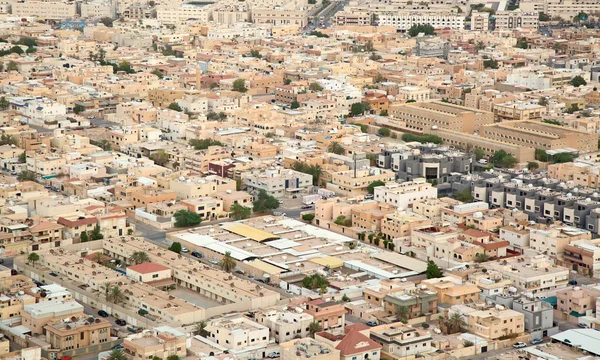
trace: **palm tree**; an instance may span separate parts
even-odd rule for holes
[[[447,325],[449,331],[456,332],[460,331],[462,328],[466,327],[466,324],[461,313],[459,312],[454,312],[450,317],[445,320],[445,324]]]
[[[35,262],[39,261],[40,260],[40,256],[37,253],[33,252],[29,254],[28,258],[28,262],[32,264],[33,267],[35,267]]]
[[[206,330],[207,324],[205,321],[200,321],[195,324],[195,327],[193,333],[196,335],[203,336],[201,337],[206,337],[210,334],[209,331]]]
[[[136,251],[130,256],[129,260],[130,264],[134,264],[135,265],[151,261],[147,253],[142,251]]]
[[[104,293],[104,296],[107,301],[109,300],[109,296],[111,291],[111,289],[113,286],[111,282],[106,282],[100,286],[100,290]]]
[[[110,301],[116,304],[122,303],[125,299],[125,295],[117,285],[110,287],[110,291],[108,295],[107,301]]]
[[[322,330],[321,326],[319,322],[311,322],[308,327],[310,335],[313,337],[318,332]]]
[[[230,272],[234,270],[236,266],[236,261],[232,258],[231,253],[230,251],[226,252],[223,258],[219,264],[222,270],[228,272]]]
[[[102,260],[103,255],[101,251],[99,251],[95,253],[96,262],[100,264]]]
[[[403,322],[405,322],[409,319],[410,315],[410,310],[407,306],[401,305],[397,305],[395,311],[396,309],[396,314],[399,320]]]
[[[109,355],[110,356],[106,359],[109,360],[127,360],[127,358],[121,349],[113,349]]]

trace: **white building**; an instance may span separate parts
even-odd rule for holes
[[[230,354],[234,355],[238,358],[256,358],[260,359],[266,357],[265,350],[269,343],[269,328],[248,319],[238,314],[224,317],[213,320],[207,325],[206,330],[210,332],[208,339],[223,347],[227,348]]]
[[[433,14],[425,13],[421,14],[415,13],[404,12],[402,13],[387,13],[378,15],[377,26],[393,26],[402,31],[409,30],[412,26],[417,25],[428,24],[436,28],[464,29],[465,16],[464,15],[450,13],[442,14],[437,13]]]
[[[423,178],[419,178],[412,181],[406,181],[401,183],[393,182],[388,182],[383,186],[375,187],[374,192],[374,199],[377,201],[393,205],[399,208],[406,209],[413,202],[419,200],[431,198],[437,198],[437,188],[434,187]]]
[[[116,8],[114,4],[110,2],[93,1],[91,2],[85,2],[81,4],[81,18],[102,18],[107,17],[112,19],[116,17]]]
[[[59,20],[73,18],[77,16],[77,6],[76,2],[62,1],[26,1],[22,2],[12,2],[12,16],[25,18],[28,17],[36,17],[40,19],[44,19]]]
[[[269,169],[262,172],[252,173],[245,175],[244,182],[247,187],[249,192],[254,192],[258,193],[259,190],[265,190],[268,194],[278,198],[280,198],[300,192],[310,186],[312,186],[313,178],[311,175],[300,172],[290,169]]]
[[[208,23],[210,14],[210,10],[204,7],[191,4],[184,4],[176,7],[162,6],[157,9],[157,20],[166,25],[184,25],[190,18],[204,24]]]
[[[533,28],[537,29],[539,25],[539,16],[538,12],[523,12],[519,10],[514,11],[503,11],[495,13],[495,28],[501,30],[505,29],[524,28]]]

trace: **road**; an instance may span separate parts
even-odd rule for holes
[[[343,9],[345,5],[345,3],[341,1],[334,1],[326,7],[315,14],[311,23],[308,24],[305,30],[305,33],[309,33],[319,28],[328,28],[331,24],[331,20],[335,13]]]

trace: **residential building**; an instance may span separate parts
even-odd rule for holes
[[[391,354],[400,358],[404,358],[435,350],[432,346],[432,337],[430,332],[416,327],[410,327],[398,322],[377,326],[370,329],[370,337],[382,345],[382,351],[386,353]]]
[[[290,341],[299,336],[303,338],[309,337],[309,326],[313,321],[313,316],[307,313],[300,307],[286,307],[281,310],[277,309],[258,311],[255,315],[256,322],[269,328],[271,338],[275,339],[277,343],[281,344],[285,342]]]
[[[453,13],[431,13],[399,12],[394,12],[392,13],[383,13],[377,15],[376,20],[378,26],[392,26],[401,31],[408,31],[413,25],[427,24],[432,26],[435,28],[448,28],[458,30],[464,29],[464,23],[465,19],[464,15]]]
[[[430,290],[421,288],[416,286],[406,288],[403,290],[394,292],[387,294],[383,300],[385,311],[390,315],[396,314],[397,308],[400,306],[406,306],[409,310],[409,318],[414,318],[420,316],[420,314],[436,314],[438,311],[438,307],[437,294]]]
[[[325,343],[309,338],[305,338],[301,339],[296,339],[280,344],[280,355],[281,360],[305,360],[309,359],[314,360],[340,360],[340,351]]]
[[[423,178],[417,178],[417,179],[400,183],[394,182],[388,182],[383,186],[374,187],[374,200],[398,207],[400,210],[408,208],[414,201],[426,199],[432,199],[437,198],[437,188],[434,187]]]
[[[485,32],[489,31],[489,19],[490,15],[488,12],[484,12],[472,11],[471,14],[471,31]]]
[[[556,293],[556,310],[555,314],[558,320],[567,321],[577,323],[579,318],[585,316],[592,316],[596,311],[598,303],[598,297],[600,297],[600,291],[597,287],[589,286],[576,286],[558,290]]]
[[[566,266],[583,274],[589,275],[597,278],[600,277],[600,239],[590,240],[588,236],[588,239],[576,240],[564,246],[564,256],[563,260]]]
[[[151,330],[146,330],[140,333],[127,336],[122,342],[123,350],[125,355],[134,359],[151,359],[155,357],[163,359],[173,356],[186,357],[186,334],[166,326],[162,326]]]
[[[503,274],[504,278],[511,280],[515,287],[534,294],[539,293],[544,294],[553,293],[557,290],[566,287],[569,276],[569,269],[552,264],[550,259],[543,255],[538,255],[533,257],[522,256],[485,263],[488,269],[497,271]]]
[[[75,2],[63,1],[37,1],[33,0],[31,1],[17,2],[12,5],[12,15],[19,17],[36,17],[40,19],[55,20],[60,20],[73,18],[77,16],[77,5]]]
[[[495,27],[497,30],[501,30],[521,28],[530,28],[537,29],[539,24],[539,16],[538,12],[525,12],[518,9],[514,11],[502,11],[496,12],[494,16],[495,20]]]
[[[484,310],[476,310],[463,305],[454,305],[449,312],[459,311],[466,317],[467,329],[471,333],[482,337],[486,339],[493,340],[509,335],[514,334],[521,335],[524,331],[524,314],[511,309],[507,309],[502,306],[489,308]]]
[[[171,280],[171,275],[172,271],[171,268],[158,264],[150,262],[140,263],[142,264],[131,265],[126,268],[126,272],[127,276],[135,279],[140,282],[149,283],[155,282],[167,279]]]
[[[60,320],[49,324],[44,327],[46,336],[46,340],[50,345],[51,349],[68,350],[88,348],[95,345],[97,346],[110,341],[110,329],[112,325],[106,320],[102,318],[95,318],[90,322],[90,316],[85,315],[79,317],[71,318],[67,321]]]
[[[264,350],[269,343],[269,328],[261,324],[257,323],[237,314],[236,314],[212,320],[205,329],[210,332],[209,339],[219,345],[229,349],[229,353],[242,355],[243,353],[253,354],[262,349],[262,355],[257,357],[265,358]]]
[[[568,226],[556,226],[550,225],[536,224],[529,227],[530,229],[530,248],[539,252],[554,256],[562,257],[565,251],[565,247],[573,242],[580,240],[590,240],[592,236],[589,231],[584,230]]]
[[[312,185],[312,176],[308,174],[303,173],[290,169],[268,169],[264,171],[247,172],[244,176],[244,184],[246,185],[248,192],[256,195],[260,190],[264,190],[268,194],[278,198],[286,197],[302,191]]]

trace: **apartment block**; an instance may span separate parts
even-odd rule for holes
[[[383,186],[375,187],[374,192],[374,200],[395,206],[401,210],[406,209],[415,201],[426,199],[433,199],[437,198],[437,188],[434,187],[423,178],[419,178],[412,181],[407,181],[399,183],[395,182],[388,182]]]
[[[494,15],[495,19],[495,26],[497,30],[501,30],[521,28],[530,28],[537,29],[539,25],[539,16],[538,12],[524,12],[519,9],[514,11],[499,11]]]
[[[313,316],[307,313],[300,307],[286,307],[282,309],[263,310],[255,313],[256,322],[269,328],[271,338],[275,339],[277,343],[281,344],[285,342],[290,341],[297,337],[301,337],[304,338],[309,337],[309,326],[314,320]]]
[[[494,104],[493,109],[494,115],[498,121],[532,120],[541,121],[543,116],[547,114],[547,110],[546,106],[542,106],[537,104],[520,102],[518,101],[512,101],[510,102]]]
[[[489,20],[490,14],[487,12],[482,12],[472,11],[471,14],[471,31],[486,32],[489,30]]]
[[[371,26],[373,17],[369,12],[363,11],[352,11],[354,10],[346,11],[343,10],[336,13],[335,16],[335,23],[339,26]]]
[[[391,170],[375,168],[370,168],[366,169],[362,169],[343,171],[333,173],[332,176],[331,182],[326,185],[328,189],[351,196],[362,195],[367,194],[368,186],[375,181],[389,182],[395,180],[395,175]]]
[[[110,341],[110,329],[112,325],[106,320],[102,318],[94,318],[87,315],[71,318],[67,321],[60,320],[49,324],[44,327],[46,336],[46,341],[51,344],[51,349],[69,350],[85,348],[96,345],[96,346]]]
[[[514,334],[518,335],[524,333],[524,315],[512,309],[507,309],[502,306],[497,306],[482,310],[478,310],[464,305],[456,305],[450,308],[450,312],[457,311],[464,315],[468,331],[474,334],[490,340],[494,340],[507,335]]]
[[[151,359],[155,357],[163,359],[173,356],[186,357],[186,334],[166,326],[162,327],[150,330],[145,330],[144,332],[127,336],[123,341],[123,353],[127,356],[134,359]]]
[[[410,327],[398,322],[377,326],[370,329],[370,338],[382,344],[382,351],[386,353],[391,354],[400,358],[404,358],[434,350],[432,343],[433,340],[430,332],[416,327]]]
[[[390,315],[396,314],[397,307],[402,306],[406,306],[409,310],[409,318],[413,318],[417,317],[421,314],[436,314],[438,311],[438,304],[437,295],[435,292],[428,289],[423,289],[415,285],[415,286],[399,291],[393,292],[386,295],[383,300],[385,311]]]
[[[60,20],[73,18],[77,16],[77,5],[75,2],[63,1],[34,1],[16,2],[12,4],[12,12],[13,16],[22,17],[36,17],[40,19],[55,20]]]
[[[223,318],[219,318],[212,321],[207,325],[206,329],[210,332],[209,339],[219,345],[229,349],[230,353],[238,354],[249,353],[253,353],[261,349],[265,349],[269,343],[269,328],[263,325],[250,320],[240,315],[234,314]],[[266,356],[263,350],[262,358]]]
[[[587,239],[573,241],[564,246],[563,260],[568,267],[583,274],[589,275],[597,278],[600,277],[600,239],[591,240],[587,235]]]
[[[421,13],[423,14],[412,12],[396,12],[392,13],[377,14],[376,20],[378,26],[392,26],[401,31],[408,31],[412,26],[422,24],[428,24],[436,28],[447,28],[459,30],[464,29],[465,16],[460,14],[452,13],[441,14],[439,13]]]
[[[303,173],[290,169],[268,169],[264,171],[249,172],[244,175],[244,182],[249,192],[257,194],[260,190],[264,190],[268,194],[278,198],[287,197],[299,192],[303,191],[312,185],[313,179],[311,175]]]
[[[514,257],[508,259],[495,261],[486,263],[487,268],[502,273],[504,278],[511,280],[515,287],[534,294],[539,293],[555,292],[556,290],[564,288],[567,284],[569,276],[569,269],[551,263],[550,259],[543,255],[537,255],[533,257],[524,256]]]

